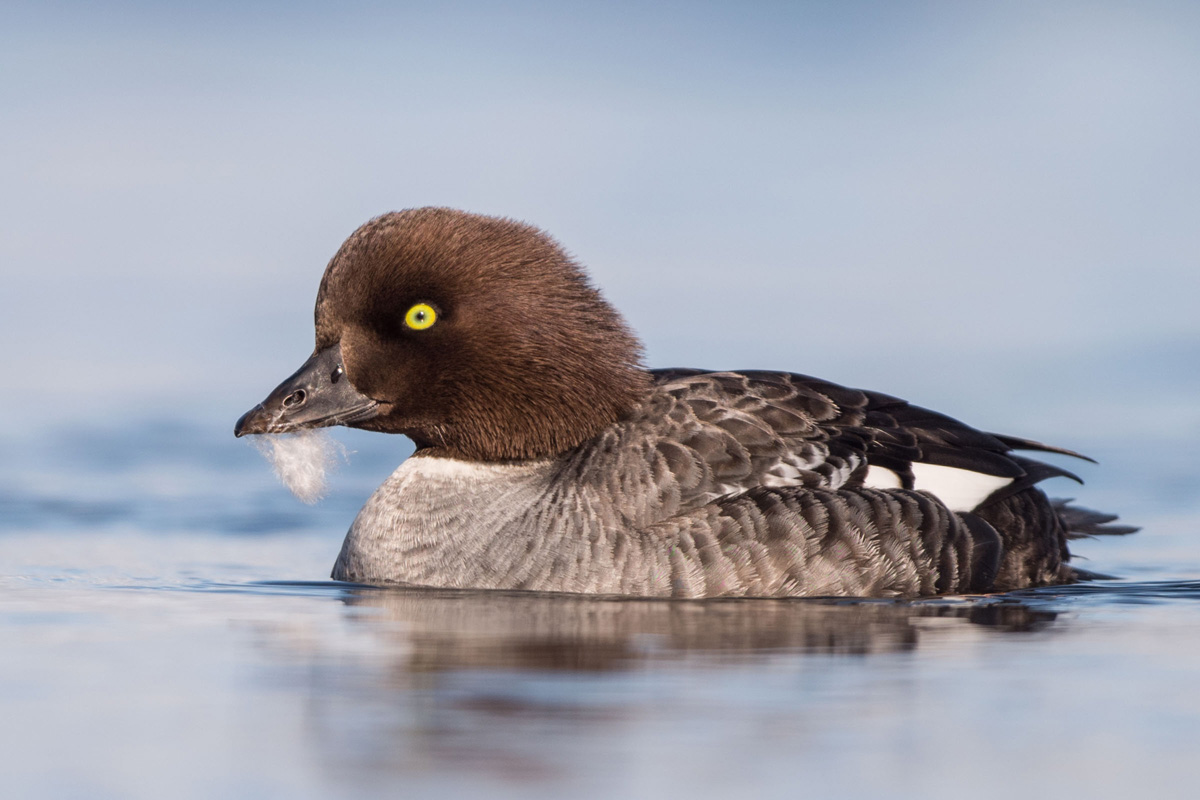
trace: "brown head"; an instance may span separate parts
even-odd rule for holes
[[[274,432],[335,424],[409,435],[431,454],[492,461],[553,456],[579,444],[617,420],[642,399],[650,384],[640,365],[640,346],[633,335],[579,268],[548,235],[521,223],[437,207],[384,214],[361,227],[344,243],[325,271],[315,304],[316,350],[307,364],[239,422],[236,434]]]

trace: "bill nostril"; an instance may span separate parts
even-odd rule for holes
[[[293,409],[303,405],[306,399],[306,392],[302,389],[293,392],[284,398],[282,405],[286,408]]]

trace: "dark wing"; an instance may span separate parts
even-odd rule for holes
[[[758,487],[858,488],[867,485],[870,468],[888,471],[897,488],[922,489],[912,465],[933,465],[996,478],[1005,485],[987,498],[992,503],[1052,476],[1076,477],[1060,468],[1014,454],[1017,449],[1076,454],[1023,439],[982,432],[946,416],[884,394],[847,388],[827,381],[789,373],[757,371],[724,372],[672,369],[653,372],[659,390],[647,410],[647,419],[666,420],[656,446],[683,489],[683,509]]]

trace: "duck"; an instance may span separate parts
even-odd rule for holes
[[[350,526],[331,574],[334,580],[365,584],[661,598],[770,597],[908,598],[1005,592],[1096,577],[1070,564],[1069,539],[1136,531],[1107,515],[1048,498],[1038,484],[1051,477],[1079,478],[1028,453],[1082,454],[1014,436],[988,433],[895,397],[785,371],[645,368],[639,339],[562,246],[545,231],[512,219],[430,207],[386,213],[357,228],[329,261],[316,294],[314,352],[300,368],[235,423],[235,436],[287,433],[338,425],[410,437],[416,449],[370,497]]]

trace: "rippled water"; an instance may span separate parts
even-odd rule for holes
[[[260,457],[221,428],[160,423],[8,435],[0,468],[0,772],[7,796],[50,797],[756,797],[1193,796],[1200,773],[1200,509],[1193,476],[1178,474],[1194,457],[1172,451],[1155,458],[1113,444],[1108,463],[1160,463],[1161,472],[1105,470],[1085,489],[1053,487],[1145,526],[1135,537],[1077,543],[1087,567],[1120,579],[1002,596],[905,602],[762,601],[663,602],[494,593],[374,589],[324,581],[346,527],[363,499],[408,451],[398,438],[341,435],[358,453],[336,478],[330,499],[309,509],[281,489]]]

